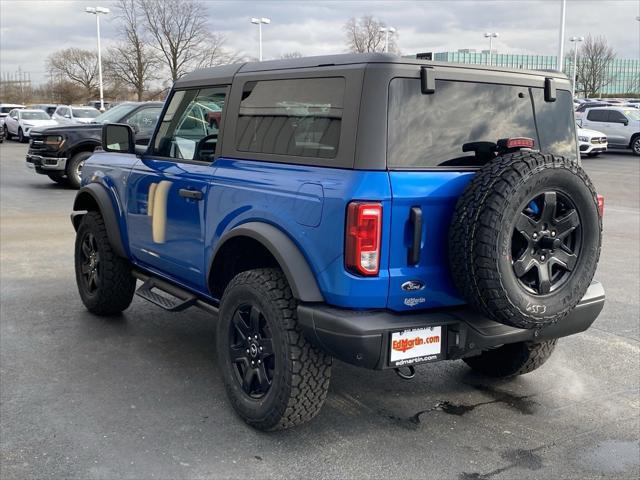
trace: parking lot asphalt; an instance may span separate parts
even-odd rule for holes
[[[638,478],[640,474],[640,283],[640,159],[622,151],[584,160],[585,168],[606,200],[604,246],[597,277],[605,285],[608,303],[591,330],[560,341],[555,353],[543,368],[514,380],[496,381],[471,373],[461,361],[419,366],[415,380],[403,381],[391,371],[373,372],[335,362],[329,395],[323,410],[312,422],[292,430],[267,434],[255,431],[238,419],[227,402],[214,355],[214,320],[199,310],[169,314],[138,298],[120,318],[95,318],[84,310],[77,293],[73,268],[74,231],[68,218],[75,193],[24,167],[26,146],[7,140],[0,147],[0,423],[0,475],[1,479],[48,478],[111,479],[181,478],[363,478],[540,479]]]

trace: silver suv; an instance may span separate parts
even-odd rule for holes
[[[592,129],[605,133],[608,138],[608,144],[609,148],[614,148],[631,149],[635,155],[640,155],[640,110],[632,107],[619,107],[609,106],[607,107],[598,107],[587,109],[579,122],[582,128]]]

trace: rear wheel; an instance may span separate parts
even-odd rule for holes
[[[74,188],[79,189],[81,185],[81,179],[82,169],[86,160],[94,153],[89,151],[87,151],[77,153],[69,159],[66,169],[67,178],[70,186]]]
[[[76,235],[75,248],[75,266],[76,280],[80,296],[86,308],[91,312],[97,315],[115,315],[129,307],[135,291],[136,281],[131,274],[131,266],[128,261],[118,256],[113,250],[108,238],[105,225],[100,213],[90,210],[82,219]]]
[[[221,303],[216,339],[219,364],[226,390],[233,408],[246,423],[261,430],[285,429],[308,421],[320,411],[328,390],[332,359],[307,341],[297,324],[295,300],[285,277],[280,269],[257,269],[238,274],[226,288]]]
[[[528,373],[534,371],[545,363],[554,351],[557,341],[553,340],[539,343],[521,342],[512,344],[504,345],[495,349],[488,350],[477,356],[463,359],[465,363],[474,370],[485,375],[493,377],[510,377]]]

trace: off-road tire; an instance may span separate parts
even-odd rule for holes
[[[116,315],[128,308],[132,301],[135,290],[136,280],[131,274],[131,266],[129,262],[116,254],[110,244],[103,219],[99,212],[89,211],[82,219],[76,235],[75,248],[75,269],[77,286],[82,302],[91,313],[102,316]],[[98,282],[95,291],[91,291],[83,272],[83,242],[88,234],[93,235],[99,260],[97,271]]]
[[[634,155],[639,156],[640,156],[640,134],[635,134],[630,143],[631,148]]]
[[[539,343],[523,342],[504,345],[495,349],[488,350],[477,356],[465,358],[463,359],[466,364],[475,371],[487,376],[499,378],[511,377],[528,373],[534,371],[545,363],[554,351],[557,341],[557,339]]]
[[[57,173],[48,173],[47,176],[53,181],[61,185],[68,185],[68,181],[66,177],[65,177],[63,173],[59,173],[55,172]]]
[[[280,269],[266,268],[242,272],[232,279],[223,294],[217,330],[217,353],[222,376],[229,399],[235,411],[246,423],[260,430],[270,431],[289,428],[311,420],[320,410],[326,397],[329,386],[332,358],[307,341],[297,323],[296,303],[286,278]],[[254,305],[260,309],[271,334],[275,364],[271,385],[262,398],[253,398],[244,391],[233,370],[236,366],[231,360],[230,350],[233,315],[243,305]]]
[[[520,328],[540,328],[559,321],[573,309],[585,294],[593,278],[600,254],[601,244],[602,220],[598,213],[596,193],[590,179],[577,162],[562,157],[528,151],[501,155],[481,168],[458,200],[450,229],[449,256],[452,277],[456,286],[470,304],[497,322]],[[549,293],[536,295],[529,292],[518,283],[512,263],[511,240],[516,219],[533,196],[548,190],[564,192],[575,204],[575,208],[581,221],[581,244],[579,256],[572,273],[562,285]]]
[[[81,165],[94,153],[90,151],[85,151],[83,152],[79,152],[74,155],[68,160],[66,168],[66,174],[69,184],[72,188],[79,189],[81,185],[81,174],[79,169],[81,169]]]

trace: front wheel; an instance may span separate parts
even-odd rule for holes
[[[219,366],[230,402],[237,413],[248,424],[260,430],[272,430],[285,429],[311,420],[320,410],[328,390],[332,360],[330,356],[317,349],[305,339],[297,323],[296,303],[286,279],[280,269],[257,269],[240,273],[228,285],[222,298],[216,338]]]
[[[12,136],[9,131],[6,125],[6,124],[3,126],[4,130],[4,135],[7,140],[11,140],[12,138]]]
[[[63,173],[53,172],[55,173],[48,173],[47,176],[53,181],[61,185],[67,185],[68,183],[67,179],[64,175]]]
[[[86,160],[94,153],[90,151],[86,151],[84,152],[80,152],[71,157],[67,163],[66,172],[69,185],[75,189],[79,189],[81,185],[81,181],[82,169]]]
[[[22,128],[19,128],[18,133],[18,142],[20,143],[24,143],[25,141],[24,133],[23,132]]]
[[[587,154],[590,157],[596,157],[600,155],[600,152],[592,152]]]
[[[504,345],[495,349],[488,350],[477,356],[467,358],[463,359],[467,365],[476,371],[488,376],[502,378],[515,376],[525,374],[534,371],[545,363],[554,351],[557,341],[557,339],[538,343],[522,342]]]
[[[640,156],[640,135],[638,135],[633,139],[632,144],[632,150],[634,154],[635,155]]]
[[[118,256],[113,250],[108,238],[105,224],[101,215],[95,211],[89,211],[83,218],[76,234],[75,249],[75,269],[77,285],[82,302],[89,311],[97,315],[115,315],[126,309],[132,301],[135,290],[136,280],[131,274],[131,267],[128,261]]]

